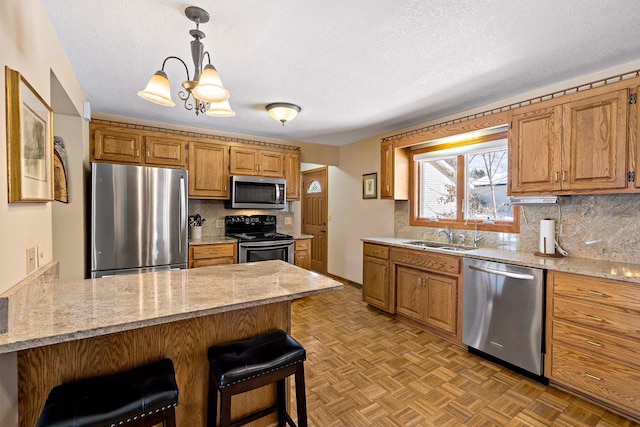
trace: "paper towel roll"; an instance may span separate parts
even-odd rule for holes
[[[544,219],[540,221],[539,244],[539,253],[549,255],[555,253],[555,220],[549,219]]]

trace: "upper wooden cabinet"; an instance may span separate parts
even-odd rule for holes
[[[91,161],[100,161],[122,163],[140,164],[142,160],[141,154],[142,146],[142,136],[134,131],[129,131],[125,129],[97,129],[93,131],[91,140],[93,145],[91,152]]]
[[[380,183],[381,199],[407,200],[409,197],[409,158],[407,149],[395,149],[392,141],[383,141],[381,144],[381,172]]]
[[[576,194],[583,192],[614,192],[628,188],[627,173],[630,167],[628,141],[629,89],[621,89],[557,105],[513,115],[509,133],[510,179],[510,194],[537,194],[541,193]]]
[[[189,160],[189,197],[193,198],[214,199],[229,199],[230,194],[229,191],[230,182],[229,171],[229,147],[221,143],[194,141],[189,141],[189,148],[190,153]]]
[[[186,167],[187,165],[187,145],[185,141],[177,138],[170,138],[154,136],[144,136],[145,148],[145,152],[144,163],[148,165]]]
[[[230,149],[230,171],[231,175],[252,175],[270,177],[284,177],[284,154],[279,151],[264,150],[258,149],[232,146]]]
[[[91,161],[119,163],[155,166],[183,168],[187,168],[187,145],[185,140],[179,138],[145,135],[139,131],[132,129],[113,127],[97,127],[93,129],[91,141],[92,145],[91,156]]]
[[[286,200],[300,200],[300,188],[301,184],[300,177],[300,154],[296,152],[297,153],[286,153],[284,159],[284,177],[286,180]]]

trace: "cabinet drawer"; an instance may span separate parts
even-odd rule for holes
[[[296,251],[300,251],[309,250],[310,248],[310,239],[301,239],[299,240],[295,240],[294,243],[294,250]]]
[[[389,247],[365,243],[363,250],[365,256],[370,256],[383,259],[389,259]]]
[[[640,293],[640,285],[625,284],[609,280],[583,276],[570,275],[558,273],[554,273],[553,285],[553,291],[556,296],[565,296],[609,305],[626,309],[632,309],[640,311],[640,300],[638,296]]]
[[[602,305],[579,302],[555,297],[553,303],[553,315],[555,318],[569,321],[601,331],[611,332],[616,334],[634,336],[639,336],[640,332],[640,317],[636,314],[606,308]]]
[[[557,321],[553,321],[553,339],[591,352],[599,356],[605,356],[619,361],[623,364],[631,364],[640,367],[640,361],[637,356],[640,352],[640,343],[622,338],[606,333],[602,333],[562,322]]]
[[[461,259],[456,257],[438,254],[425,251],[416,251],[393,248],[391,252],[391,257],[394,262],[402,264],[406,264],[436,271],[438,273],[444,274],[447,273],[456,275],[460,273],[461,265]]]
[[[220,244],[216,245],[200,245],[192,247],[193,259],[198,260],[212,258],[233,257],[235,252],[235,244]]]
[[[622,365],[604,360],[554,343],[552,355],[552,367],[551,378],[555,381],[561,382],[599,399],[606,401],[614,405],[628,408],[635,412],[640,411],[640,393],[638,393],[638,384],[640,384],[640,372]]]

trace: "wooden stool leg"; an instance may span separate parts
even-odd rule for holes
[[[222,427],[230,427],[231,423],[231,394],[220,391],[220,425]]]
[[[210,377],[209,381],[208,398],[208,402],[207,427],[217,427],[218,403],[218,389],[213,379]]]
[[[306,398],[305,386],[304,373],[304,363],[299,363],[298,367],[295,374],[296,398],[296,406],[298,422],[298,427],[308,427],[307,415]]]
[[[163,423],[164,427],[176,427],[175,408],[176,407],[172,407],[164,411],[164,419]]]
[[[285,390],[286,386],[285,383],[285,379],[278,380],[276,385],[277,391],[277,398],[278,420],[278,427],[285,427],[287,423],[286,422],[286,403]]]

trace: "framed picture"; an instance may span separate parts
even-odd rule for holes
[[[20,73],[5,66],[6,85],[7,129],[7,150],[8,192],[9,202],[45,202],[53,200],[53,138],[52,127],[53,115],[52,110]]]
[[[377,173],[363,174],[363,199],[377,199]]]

